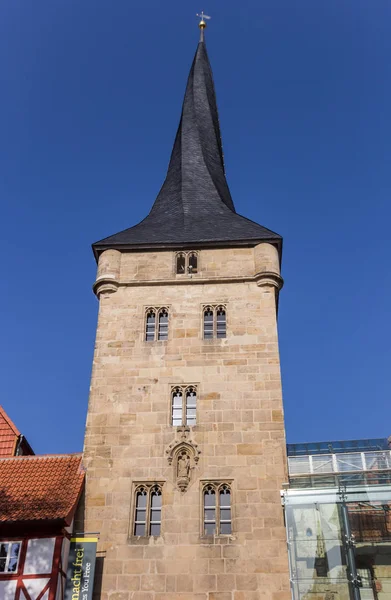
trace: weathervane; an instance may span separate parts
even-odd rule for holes
[[[206,27],[206,20],[208,20],[212,18],[204,13],[203,11],[200,12],[202,13],[195,15],[201,19],[199,23],[199,27],[201,31],[200,36],[200,41],[203,41],[204,39],[204,31]]]

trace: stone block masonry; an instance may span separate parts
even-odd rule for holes
[[[279,491],[286,478],[285,440],[276,317],[276,300],[280,283],[277,249],[266,243],[254,247],[200,250],[198,273],[175,275],[175,252],[122,252],[108,250],[101,255],[95,287],[100,303],[83,460],[87,469],[84,524],[85,531],[100,531],[99,554],[103,567],[98,573],[94,600],[286,600],[290,598],[285,529]],[[188,384],[197,387],[196,423],[184,436],[193,443],[199,453],[191,465],[190,482],[184,492],[178,488],[175,467],[168,459],[168,449],[178,438],[178,430],[171,425],[171,386]],[[232,492],[232,534],[204,536],[202,486],[205,482],[229,482]],[[141,483],[162,485],[161,535],[157,537],[134,537],[133,532],[135,485]],[[169,318],[168,341],[145,342],[145,309],[151,307],[168,307]],[[204,340],[202,307],[209,304],[226,306],[227,338]]]

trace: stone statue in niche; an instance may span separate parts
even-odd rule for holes
[[[178,437],[169,445],[166,451],[168,463],[173,466],[173,472],[174,480],[178,487],[183,493],[187,490],[192,478],[192,473],[198,463],[201,452],[196,444],[190,437],[191,433],[189,427],[178,427],[177,434]]]
[[[179,488],[182,492],[186,491],[190,481],[190,474],[191,464],[190,457],[186,450],[182,449],[177,455],[177,484]]]
[[[180,454],[178,458],[178,463],[177,476],[178,478],[185,477],[189,477],[190,469],[190,458],[187,453],[187,452],[183,450]]]

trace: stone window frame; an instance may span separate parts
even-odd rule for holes
[[[6,551],[6,555],[0,559],[0,577],[3,575],[15,575],[18,571],[22,545],[22,540],[9,540],[5,539],[0,541],[0,546],[8,546]],[[17,555],[15,556],[12,555],[12,550],[13,546],[17,546]],[[16,563],[12,562],[12,567],[10,570],[10,562],[14,560],[16,558]],[[2,565],[4,560],[4,566]]]
[[[170,305],[154,306],[149,305],[144,307],[144,320],[143,337],[143,341],[148,344],[159,342],[167,342],[169,339],[170,309]],[[168,316],[167,325],[167,337],[164,339],[159,339],[160,330],[159,318],[160,314],[164,311],[166,311]],[[147,318],[151,311],[153,311],[155,315],[154,336],[153,340],[147,339],[148,331],[147,326],[148,328]]]
[[[202,339],[206,342],[217,341],[227,339],[228,325],[228,302],[222,302],[218,303],[214,302],[212,303],[203,303],[201,306],[201,333]],[[213,330],[212,337],[205,337],[205,324],[204,319],[205,313],[208,308],[213,312]],[[217,333],[217,311],[220,309],[224,309],[225,315],[225,336],[218,337]]]
[[[200,273],[200,252],[197,250],[181,250],[174,253],[173,269],[175,275],[181,275],[179,276],[196,274]],[[177,271],[177,261],[179,256],[183,256],[185,260],[184,271],[181,273]],[[197,259],[197,270],[190,270],[189,260],[191,256],[195,256]]]
[[[182,383],[178,384],[170,384],[169,403],[169,425],[177,429],[184,426],[189,427],[193,427],[197,425],[197,421],[199,398],[199,393],[200,387],[199,383],[187,383],[185,384]],[[173,393],[178,389],[180,389],[182,393],[182,422],[178,425],[174,425],[173,420],[173,411],[174,407],[173,402]],[[191,389],[195,390],[196,394],[195,412],[194,423],[187,423],[186,411],[187,407],[187,398],[186,393]]]
[[[233,496],[234,492],[233,487],[234,479],[208,479],[206,480],[200,480],[200,537],[209,539],[220,538],[226,538],[232,536],[234,530],[233,523],[234,525],[233,506]],[[212,534],[205,533],[205,518],[204,491],[210,486],[214,489],[216,498],[215,507],[215,516],[216,532]],[[220,509],[221,511],[219,493],[224,486],[228,487],[230,491],[230,521],[231,529],[230,533],[221,533],[220,530]]]
[[[157,538],[162,536],[163,524],[163,489],[165,481],[160,480],[158,481],[154,480],[152,481],[138,481],[133,482],[132,494],[131,515],[129,527],[129,539],[135,542],[149,543],[150,537]],[[146,517],[144,535],[136,535],[135,530],[136,523],[137,497],[138,493],[144,489],[147,495],[146,512]],[[159,490],[161,495],[160,520],[160,532],[158,536],[150,534],[151,528],[152,502],[151,501],[152,493],[155,489]]]

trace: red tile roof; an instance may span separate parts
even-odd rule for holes
[[[0,522],[32,521],[41,520],[55,520],[60,519],[68,522],[72,516],[82,490],[85,473],[81,463],[82,459],[80,454],[66,455],[22,456],[0,459]]]
[[[14,456],[16,445],[20,435],[20,433],[14,424],[0,405],[0,457],[7,457]]]

